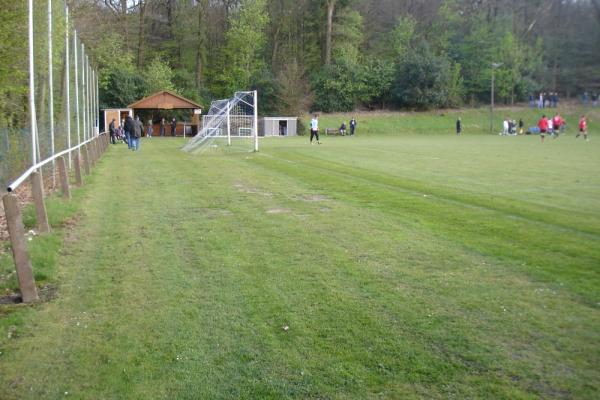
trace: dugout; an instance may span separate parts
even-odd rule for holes
[[[197,134],[199,128],[201,111],[203,107],[199,104],[167,90],[163,90],[155,93],[127,106],[133,110],[133,116],[139,116],[145,127],[146,127],[148,120],[152,119],[153,131],[153,136],[160,136],[160,124],[163,117],[165,120],[165,136],[192,136]],[[175,135],[171,133],[171,122],[174,117],[177,121]]]
[[[259,136],[297,136],[297,117],[265,117],[259,120]]]
[[[104,126],[100,126],[100,131],[103,132],[109,131],[108,130],[109,125],[113,118],[115,119],[115,129],[121,125],[121,121],[125,119],[129,115],[133,116],[133,110],[129,108],[124,108],[122,109],[103,109],[102,111],[104,115],[103,122]]]

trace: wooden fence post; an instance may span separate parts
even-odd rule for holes
[[[89,159],[90,157],[88,148],[87,144],[83,146],[83,152],[84,170],[86,175],[89,175],[90,173],[90,163]]]
[[[42,176],[40,172],[33,172],[31,175],[32,195],[36,212],[36,218],[38,231],[41,233],[45,233],[50,232],[50,227],[48,221],[47,213],[44,200],[44,191],[43,187]]]
[[[79,152],[78,150],[75,154],[74,160],[75,172],[75,177],[77,186],[82,186],[83,183],[81,171],[80,158]]]
[[[61,187],[63,197],[67,199],[71,198],[68,175],[67,171],[66,162],[63,156],[57,158],[58,167],[59,171]]]
[[[10,193],[3,196],[3,201],[10,239],[17,277],[23,302],[28,303],[40,300],[36,287],[30,258],[26,246],[25,233],[20,210],[18,204],[18,200],[16,195]]]

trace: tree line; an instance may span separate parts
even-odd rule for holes
[[[397,108],[418,109],[449,107],[489,102],[492,63],[502,63],[495,71],[497,101],[510,104],[542,91],[559,92],[563,98],[600,90],[600,0],[211,0],[73,0],[69,2],[79,34],[88,45],[100,72],[101,107],[124,106],[159,89],[169,89],[206,105],[212,98],[228,98],[236,90],[259,89],[262,113],[285,113],[293,115],[309,110],[348,111],[357,108]]]

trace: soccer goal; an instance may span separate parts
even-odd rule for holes
[[[244,92],[236,92],[232,98],[213,101],[207,114],[203,117],[201,130],[183,147],[184,151],[196,153],[212,148],[223,146],[231,146],[235,142],[237,147],[251,149],[253,144],[253,150],[258,152],[258,129],[257,106],[257,91],[248,91]]]

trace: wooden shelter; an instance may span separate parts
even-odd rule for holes
[[[146,97],[136,102],[129,105],[128,108],[133,109],[134,115],[139,115],[145,126],[147,123],[147,119],[151,118],[153,123],[153,136],[159,136],[161,119],[165,117],[165,136],[188,136],[195,135],[198,131],[202,106],[195,102],[170,91],[163,90]],[[177,115],[183,115],[183,122],[177,117],[177,121],[175,135],[171,130],[171,119]],[[189,113],[181,113],[180,111],[189,110]]]

